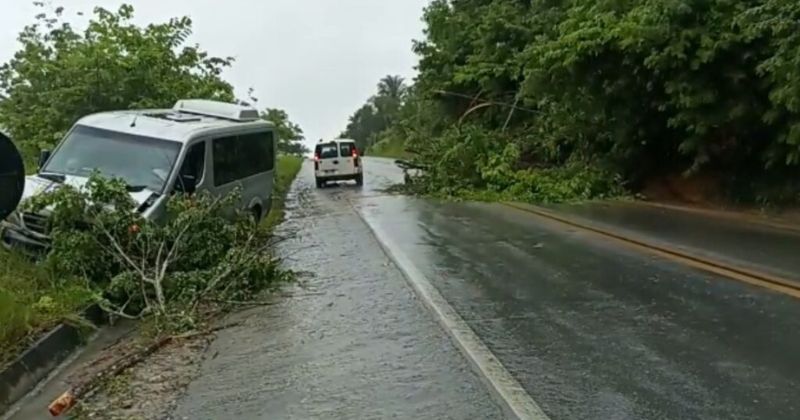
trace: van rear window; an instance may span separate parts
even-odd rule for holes
[[[328,144],[324,145],[318,145],[316,149],[317,152],[322,159],[339,157],[339,156],[336,144]]]
[[[340,150],[341,156],[346,157],[352,156],[354,151],[355,145],[354,143],[341,143],[340,146]]]

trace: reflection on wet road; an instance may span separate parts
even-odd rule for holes
[[[495,204],[447,203],[383,194],[382,189],[403,177],[389,160],[366,159],[366,187],[342,186],[315,191],[309,166],[297,184],[289,222],[283,227],[300,233],[285,249],[294,268],[315,272],[308,285],[323,294],[256,311],[256,323],[224,334],[214,345],[219,355],[208,362],[178,412],[190,418],[228,414],[241,418],[500,418],[500,405],[436,323],[434,315],[418,302],[395,266],[387,258],[366,225],[390,237],[393,244],[437,290],[545,412],[553,419],[736,418],[800,419],[800,303],[792,298],[698,271],[615,245],[598,237]]]
[[[665,244],[690,253],[744,268],[778,276],[800,283],[800,234],[795,231],[788,231],[778,228],[707,215],[665,208],[658,208],[627,203],[590,203],[582,205],[559,205],[550,207],[563,215],[591,220],[593,224],[609,227],[633,237]]]
[[[382,226],[413,260],[552,418],[797,418],[800,372],[800,306],[792,299],[612,247],[595,239],[496,205],[440,203],[400,198],[367,199],[363,204],[369,223]]]

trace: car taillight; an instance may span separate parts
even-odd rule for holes
[[[314,160],[317,162],[321,161],[320,160],[320,156],[319,154],[315,154],[314,156]]]
[[[358,150],[354,147],[352,151],[352,156],[353,158],[357,158],[358,156]]]

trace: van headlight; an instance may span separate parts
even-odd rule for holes
[[[9,224],[17,226],[21,226],[21,221],[18,212],[14,211],[6,218],[5,222]]]

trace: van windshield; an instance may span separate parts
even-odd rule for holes
[[[181,143],[82,126],[76,126],[65,139],[49,160],[41,172],[87,177],[96,170],[105,177],[123,179],[129,186],[149,189],[154,192],[163,193],[164,187],[181,148]]]

